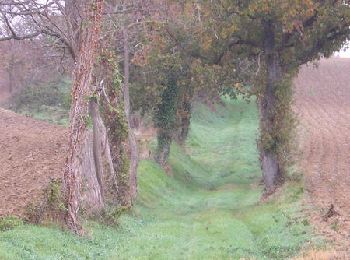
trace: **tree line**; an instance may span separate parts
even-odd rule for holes
[[[63,180],[63,189],[65,196],[65,222],[74,233],[82,234],[81,217],[85,214],[97,214],[109,208],[131,208],[137,195],[137,173],[138,155],[136,138],[131,126],[132,114],[136,111],[151,115],[157,131],[157,145],[155,159],[162,167],[166,166],[173,140],[183,145],[189,132],[193,102],[197,97],[211,104],[220,101],[221,95],[256,97],[260,119],[258,145],[262,173],[266,194],[271,194],[286,180],[289,167],[292,161],[294,118],[291,108],[293,99],[292,80],[301,65],[330,55],[342,47],[349,37],[350,10],[348,1],[330,0],[309,0],[305,1],[287,0],[220,0],[216,1],[204,0],[134,0],[130,1],[114,0],[49,0],[45,1],[29,0],[5,0],[0,2],[0,42],[23,41],[42,42],[53,52],[61,55],[73,70],[72,98],[66,167]],[[13,65],[14,58],[9,56],[7,60]]]

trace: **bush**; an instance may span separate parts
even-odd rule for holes
[[[63,220],[66,209],[64,198],[62,191],[62,181],[58,179],[51,179],[47,187],[44,192],[44,195],[46,200],[42,200],[39,204],[32,204],[28,205],[26,213],[26,220],[31,223],[37,224],[50,223],[54,222],[61,223]]]
[[[108,206],[110,207],[106,207],[99,215],[97,215],[92,218],[93,219],[98,222],[105,224],[105,225],[114,227],[119,225],[119,219],[123,213],[129,212],[130,208],[126,206]]]
[[[59,81],[44,85],[33,86],[29,86],[23,89],[16,95],[12,101],[15,110],[20,110],[26,108],[32,110],[40,110],[41,106],[59,107],[68,110],[70,106],[71,101],[70,92],[70,80],[61,80]]]
[[[23,225],[23,221],[19,218],[15,216],[8,216],[4,217],[1,217],[0,220],[0,231],[6,231],[22,225]]]

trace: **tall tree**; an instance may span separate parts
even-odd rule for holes
[[[140,55],[135,57],[134,63],[140,65],[137,69],[140,74],[145,76],[140,76],[138,84],[143,84],[146,94],[142,99],[140,106],[152,113],[154,125],[157,129],[157,140],[156,161],[162,166],[166,165],[170,152],[170,147],[173,140],[180,140],[180,135],[184,140],[187,136],[190,118],[191,106],[193,91],[191,81],[191,60],[182,55],[171,42],[171,38],[167,37],[166,33],[162,30],[163,33],[158,32],[149,37],[151,38]],[[148,99],[152,95],[152,100]]]
[[[99,91],[103,94],[98,98],[101,109],[100,113],[104,124],[106,125],[106,137],[108,141],[108,148],[110,152],[113,170],[111,174],[109,171],[102,171],[101,176],[101,187],[104,194],[104,202],[109,206],[114,206],[126,208],[131,207],[136,194],[136,176],[130,173],[131,155],[132,155],[129,137],[130,126],[128,122],[127,113],[125,109],[124,88],[118,66],[117,58],[113,49],[108,44],[101,48],[98,65],[96,63],[96,77],[100,83],[101,88]]]
[[[201,20],[204,26],[199,39],[206,42],[209,50],[216,50],[210,53],[203,49],[196,53],[201,58],[212,61],[216,64],[223,64],[229,54],[233,54],[237,57],[254,57],[259,68],[254,86],[259,108],[260,118],[260,133],[259,146],[261,166],[267,194],[273,192],[280,183],[284,180],[290,159],[291,135],[293,127],[293,116],[291,112],[292,93],[291,80],[298,70],[299,66],[313,60],[330,56],[334,51],[339,49],[349,36],[350,10],[347,1],[334,1],[326,0],[322,1],[260,0],[239,1],[225,0],[217,1],[202,1]]]
[[[82,164],[82,159],[85,139],[88,133],[89,113],[89,99],[93,94],[91,86],[93,70],[96,58],[97,51],[101,28],[103,5],[103,0],[93,0],[86,5],[85,4],[81,13],[83,18],[84,26],[80,26],[78,55],[74,71],[74,80],[72,92],[72,103],[70,115],[71,124],[69,130],[69,146],[67,163],[64,175],[64,180],[67,204],[67,210],[66,221],[69,228],[74,232],[78,234],[82,234],[82,228],[79,222],[79,212],[81,200],[80,195],[81,184],[84,168]]]
[[[157,136],[158,144],[156,158],[161,165],[165,165],[170,152],[170,143],[175,140],[182,145],[185,141],[189,131],[193,100],[195,96],[202,96],[201,100],[213,98],[220,99],[220,94],[235,94],[234,85],[239,80],[236,73],[229,74],[233,67],[231,63],[225,67],[215,64],[213,57],[204,57],[200,50],[205,50],[210,53],[206,48],[207,43],[195,37],[200,35],[203,30],[202,16],[198,12],[200,4],[190,5],[184,1],[180,2],[165,1],[167,8],[163,12],[167,14],[159,20],[154,20],[148,27],[143,48],[133,59],[134,63],[141,66],[136,68],[136,74],[142,74],[136,77],[137,85],[144,84],[145,99],[137,96],[138,105],[143,108],[154,111],[154,122],[157,129]]]
[[[104,37],[97,36],[96,30],[100,30],[102,22],[98,19],[98,28],[93,27],[93,12],[98,3],[79,0],[68,0],[64,2],[54,0],[43,3],[38,0],[18,1],[10,0],[0,6],[3,23],[6,30],[0,40],[46,39],[54,47],[63,47],[64,53],[67,49],[75,63],[74,78],[74,85],[72,91],[73,100],[71,116],[71,127],[76,130],[76,124],[82,124],[75,117],[84,120],[85,124],[81,129],[81,138],[75,141],[80,142],[76,152],[80,159],[77,197],[80,211],[89,215],[99,213],[107,206],[130,206],[136,195],[136,183],[137,149],[130,144],[137,145],[129,129],[125,129],[124,124],[118,124],[118,117],[120,122],[129,118],[124,115],[128,113],[128,106],[124,106],[123,102],[128,102],[128,91],[121,91],[119,81],[115,77],[118,73],[118,67],[115,63],[118,57],[107,54],[109,60],[106,63],[106,50],[115,47],[115,39],[108,29],[109,19],[103,19],[103,28],[99,34]],[[110,18],[109,12],[114,12],[113,8],[104,11],[101,15],[105,18]],[[108,106],[103,106],[99,100],[112,100]],[[131,140],[126,144],[124,138],[126,132]],[[25,29],[19,30],[19,25],[25,25]],[[72,112],[84,114],[82,118]],[[101,85],[106,95],[101,95]],[[77,100],[80,95],[84,96],[83,100]],[[120,111],[120,107],[125,108],[124,112]],[[127,89],[127,80],[123,88]],[[92,70],[91,64],[96,65]],[[76,84],[83,84],[83,86],[76,86]],[[98,37],[99,44],[95,43]],[[125,180],[130,176],[129,181]],[[125,171],[130,171],[126,175]],[[88,110],[89,114],[85,114]]]

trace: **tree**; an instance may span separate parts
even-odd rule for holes
[[[193,86],[189,84],[190,85],[184,86],[182,89],[181,87],[177,97],[178,101],[177,103],[176,120],[176,124],[175,128],[177,131],[175,134],[175,139],[180,145],[184,144],[188,136],[189,132],[192,112],[192,105],[194,94],[194,90]]]
[[[186,68],[181,67],[179,61],[173,55],[165,55],[161,57],[161,60],[157,57],[157,62],[159,62],[160,66],[157,71],[159,72],[162,78],[160,83],[163,87],[163,90],[161,94],[161,102],[157,105],[153,119],[154,123],[157,128],[157,139],[158,143],[157,148],[156,161],[162,166],[166,165],[170,152],[170,147],[175,135],[176,131],[177,116],[179,95],[182,88],[190,86],[181,86],[181,78],[187,73]]]
[[[198,36],[203,29],[200,15],[198,16],[198,5],[190,6],[184,2],[175,3],[168,0],[165,18],[149,23],[146,31],[142,49],[136,54],[133,60],[135,65],[140,65],[134,69],[134,86],[138,87],[143,84],[143,92],[147,94],[133,99],[136,104],[144,110],[152,111],[155,125],[157,129],[157,138],[158,142],[156,159],[163,167],[166,163],[170,152],[170,145],[174,139],[182,145],[185,141],[189,131],[193,98],[201,95],[201,101],[212,99],[220,100],[220,94],[228,94],[234,97],[236,93],[234,86],[237,81],[241,82],[242,77],[232,72],[232,63],[226,62],[225,67],[215,64],[212,57],[204,58],[198,51],[202,49],[210,53],[214,48],[210,51],[206,49],[206,42],[200,42],[194,35]],[[237,59],[236,63],[243,64]]]
[[[118,94],[123,100],[123,105],[126,116],[125,120],[126,120],[128,127],[127,131],[128,139],[127,149],[125,150],[129,163],[128,169],[129,173],[129,181],[121,180],[119,189],[124,191],[128,190],[128,192],[123,194],[129,194],[130,198],[129,204],[131,205],[137,194],[137,179],[138,157],[137,140],[131,125],[130,88],[130,61],[132,58],[135,51],[135,46],[137,46],[142,35],[142,31],[144,24],[151,15],[150,8],[150,1],[140,1],[136,0],[127,2],[118,0],[109,0],[107,3],[106,15],[108,19],[105,19],[105,34],[109,35],[110,47],[109,46],[110,51],[108,55],[115,62],[114,67],[119,66],[122,77],[120,77],[122,84],[122,93]],[[123,183],[127,186],[125,187],[121,187]],[[122,201],[127,202],[126,197]],[[121,99],[117,102],[120,103]]]
[[[118,69],[118,64],[116,56],[113,49],[107,44],[106,46],[102,45],[99,55],[99,61],[96,65],[95,75],[98,83],[100,83],[100,89],[98,90],[101,94],[95,93],[99,96],[95,97],[97,108],[101,106],[100,112],[103,123],[106,127],[106,138],[109,144],[105,146],[109,151],[113,170],[111,173],[108,171],[101,171],[101,189],[104,195],[103,198],[107,206],[114,206],[125,208],[130,208],[136,195],[136,175],[131,174],[130,165],[132,162],[132,154],[130,142],[130,126],[128,122],[127,111],[125,110],[124,87],[122,83],[122,78]],[[103,138],[95,143],[104,142]]]
[[[67,168],[64,178],[64,188],[67,195],[67,201],[68,215],[66,219],[69,227],[76,233],[81,233],[78,218],[83,214],[87,216],[100,214],[109,207],[130,207],[135,199],[137,190],[136,176],[137,162],[137,153],[136,140],[130,131],[129,116],[129,105],[124,106],[128,101],[128,80],[121,86],[117,62],[119,58],[111,50],[115,48],[115,33],[110,34],[109,19],[99,18],[110,18],[109,14],[115,11],[112,7],[97,15],[95,9],[102,3],[67,0],[63,2],[54,0],[48,1],[44,4],[36,0],[21,2],[11,0],[0,6],[5,32],[0,40],[22,40],[26,39],[45,40],[50,43],[50,47],[62,48],[64,54],[67,49],[71,57],[75,61],[74,80],[72,92],[73,99],[71,117],[70,153],[68,155]],[[26,29],[20,30],[20,25],[25,25]],[[94,18],[99,24],[95,26]],[[129,58],[123,62],[127,64]]]
[[[163,27],[158,30],[151,31],[145,44],[144,48],[134,59],[134,64],[138,65],[135,74],[139,74],[135,79],[140,81],[135,84],[145,85],[146,95],[138,99],[142,99],[140,107],[147,110],[152,114],[154,126],[157,128],[157,148],[155,157],[157,162],[162,166],[166,166],[170,151],[170,147],[173,140],[178,140],[181,144],[186,139],[190,120],[191,104],[193,96],[193,84],[191,84],[191,59],[186,58],[176,47],[168,36]],[[152,99],[148,98],[152,95]]]
[[[210,51],[216,45],[215,52],[209,53],[203,49],[195,54],[205,60],[211,60],[215,64],[224,64],[226,57],[232,53],[239,57],[254,58],[259,69],[255,81],[254,87],[260,114],[260,136],[258,144],[260,153],[260,160],[267,194],[273,192],[279,184],[283,183],[290,160],[290,151],[292,139],[293,117],[290,107],[292,100],[291,78],[297,73],[299,66],[313,60],[330,56],[334,51],[339,49],[349,36],[350,12],[349,6],[343,1],[295,1],[285,0],[277,1],[263,0],[235,1],[222,0],[218,1],[206,1],[202,2],[201,14],[204,31],[202,29],[200,39],[206,42]]]
[[[67,163],[64,175],[64,180],[67,204],[67,209],[66,222],[69,228],[77,234],[82,234],[82,228],[79,222],[79,212],[81,200],[80,193],[84,168],[82,157],[84,156],[84,143],[87,139],[88,132],[89,112],[89,99],[93,93],[91,89],[93,70],[97,54],[98,42],[100,35],[102,20],[103,0],[94,0],[88,5],[84,6],[84,10],[81,14],[85,25],[80,27],[79,40],[79,52],[77,57],[77,61],[74,72],[74,80],[72,92],[72,105],[70,115],[71,124],[69,130],[69,146]]]

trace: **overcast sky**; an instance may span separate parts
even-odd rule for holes
[[[345,49],[339,52],[336,52],[335,55],[336,56],[343,58],[350,58],[350,48],[343,48]],[[348,42],[347,46],[350,47]]]

